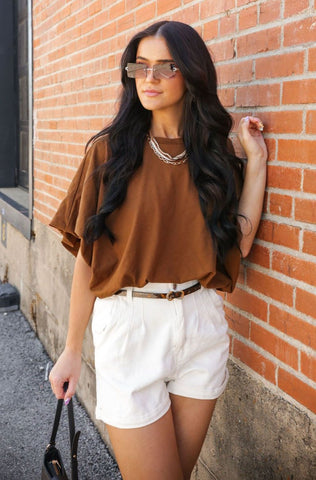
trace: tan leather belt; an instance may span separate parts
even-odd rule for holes
[[[198,282],[192,286],[180,291],[170,291],[166,293],[144,292],[135,290],[132,291],[132,297],[151,298],[166,299],[170,301],[174,299],[175,298],[183,298],[183,297],[200,289],[202,285]],[[123,289],[116,291],[114,295],[127,295],[127,291]]]

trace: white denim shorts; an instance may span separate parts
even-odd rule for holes
[[[170,406],[169,393],[197,399],[216,399],[224,391],[228,378],[226,365],[229,351],[229,340],[222,299],[214,290],[202,288],[181,298],[171,300],[133,297],[133,290],[152,292],[167,292],[173,289],[173,284],[149,283],[143,288],[127,287],[127,296],[114,295],[103,299],[97,298],[93,309],[92,329],[95,352],[96,384],[97,395],[96,418],[110,425],[120,428],[135,428],[147,425],[157,420],[167,412]],[[181,290],[195,284],[196,280],[177,285],[177,290]]]

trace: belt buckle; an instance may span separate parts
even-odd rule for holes
[[[182,290],[180,291],[169,291],[166,296],[166,297],[168,301],[172,301],[174,298],[178,298],[182,299],[184,296],[184,291]]]

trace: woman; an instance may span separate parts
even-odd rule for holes
[[[63,233],[63,244],[77,256],[72,285],[68,333],[65,348],[50,374],[52,388],[57,398],[64,398],[66,403],[74,393],[79,376],[83,335],[93,311],[92,329],[95,351],[97,398],[96,416],[106,423],[123,479],[170,480],[189,479],[203,443],[218,396],[223,392],[227,382],[227,362],[229,342],[221,297],[214,290],[232,291],[236,282],[240,257],[249,253],[260,218],[265,185],[267,152],[261,132],[263,125],[257,117],[246,117],[241,120],[238,135],[248,159],[244,175],[241,163],[229,147],[228,136],[233,122],[217,98],[216,73],[206,46],[194,29],[180,22],[159,22],[134,36],[124,52],[121,64],[123,89],[118,113],[111,124],[94,137],[64,200],[51,223]],[[63,385],[68,380],[68,390],[63,393]]]

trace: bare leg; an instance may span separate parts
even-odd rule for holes
[[[184,480],[189,480],[195,464],[199,456],[212,416],[216,404],[216,400],[199,400],[170,394],[172,405],[172,413],[180,459],[184,476]]]
[[[217,400],[198,400],[171,394],[172,407],[161,419],[145,427],[130,429],[121,429],[107,425],[110,438],[121,473],[124,480],[189,480],[192,471],[200,453]]]
[[[110,438],[121,473],[124,480],[184,480],[178,451],[171,409],[167,413],[157,421],[145,427],[129,429],[121,429],[111,426],[107,426]]]

